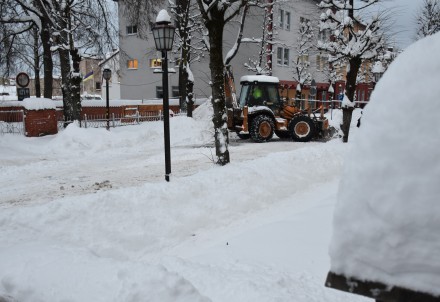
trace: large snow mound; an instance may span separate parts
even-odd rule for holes
[[[440,192],[440,162],[438,158],[440,144],[439,113],[436,103],[440,94],[440,33],[419,41],[412,45],[393,62],[378,84],[363,115],[362,124],[350,155],[345,162],[340,184],[337,205],[335,210],[333,239],[330,246],[331,268],[333,272],[365,280],[371,280],[433,294],[440,295]]]

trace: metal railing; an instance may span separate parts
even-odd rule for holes
[[[14,110],[12,111],[0,111],[0,134],[17,134],[24,135],[25,133],[25,128],[24,123],[25,119],[24,112],[23,110]]]
[[[310,105],[312,109],[316,109],[317,105],[315,104],[319,103],[324,105],[325,109],[336,109],[341,108],[341,105],[342,101],[337,99],[330,100],[326,100],[304,99],[290,99],[292,100],[288,102],[295,104],[294,105],[302,110],[306,110]],[[355,107],[359,107],[361,105],[365,105],[369,103],[369,101],[354,101]]]
[[[159,110],[160,111],[155,111],[141,112],[137,111],[133,114],[119,114],[111,113],[109,119],[109,123],[110,127],[117,127],[131,125],[137,125],[144,122],[158,121],[163,120],[163,111]],[[81,123],[81,127],[88,128],[98,128],[107,126],[107,121],[106,114],[96,115],[89,115],[85,114]],[[181,111],[172,115],[174,116],[185,116],[187,112]]]

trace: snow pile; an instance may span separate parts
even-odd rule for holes
[[[374,90],[370,104],[366,107],[356,142],[347,160],[341,180],[337,206],[335,211],[333,240],[330,249],[332,272],[365,280],[371,280],[433,294],[440,295],[440,209],[439,197],[440,163],[438,159],[440,141],[440,128],[437,124],[440,114],[434,106],[440,94],[440,61],[438,55],[440,51],[440,33],[424,39],[407,48],[392,64]]]
[[[163,181],[164,161],[163,121],[110,129],[79,128],[77,124],[72,124],[56,135],[37,138],[4,135],[0,140],[0,210],[0,300],[19,302],[95,301],[109,302],[150,301],[155,302],[208,301],[223,302],[280,301],[315,302],[366,301],[362,298],[327,289],[322,285],[330,263],[326,252],[331,230],[331,218],[342,161],[349,145],[338,141],[301,143],[282,140],[261,144],[244,141],[230,145],[232,163],[223,167],[216,166],[208,157],[213,145],[212,104],[208,102],[194,111],[194,118],[174,117],[170,119],[172,174],[170,183]],[[334,110],[334,120],[340,119],[339,113]]]
[[[52,109],[56,109],[56,105],[55,104],[51,99],[41,98],[27,98],[22,101],[22,105],[25,109],[30,110],[39,110]]]

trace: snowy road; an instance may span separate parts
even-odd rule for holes
[[[158,122],[113,129],[109,132],[104,129],[82,129],[72,125],[57,135],[40,138],[28,138],[17,136],[2,136],[0,140],[0,197],[0,297],[9,297],[15,301],[86,301],[105,302],[136,301],[173,302],[177,301],[254,302],[290,301],[301,302],[359,302],[368,300],[327,289],[323,285],[329,267],[328,244],[330,240],[332,215],[343,156],[350,146],[335,140],[328,142],[297,143],[275,139],[271,142],[262,144],[238,140],[231,135],[230,153],[231,163],[222,168],[212,163],[212,135],[209,122],[184,118],[172,118],[171,125],[172,176],[169,184],[164,179],[163,124]]]

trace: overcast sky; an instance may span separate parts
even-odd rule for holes
[[[393,31],[395,32],[395,41],[398,47],[402,49],[406,47],[410,44],[414,42],[416,23],[416,14],[421,8],[424,1],[422,0],[383,0],[380,8],[375,8],[378,9],[391,8],[393,13],[389,14],[394,21]]]

